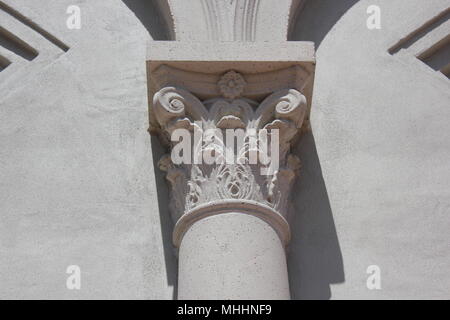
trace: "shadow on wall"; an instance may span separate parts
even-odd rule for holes
[[[293,299],[331,299],[330,284],[344,283],[345,279],[342,254],[340,248],[327,191],[323,177],[313,135],[310,131],[302,137],[297,148],[293,151],[302,159],[302,170],[295,186],[297,196],[294,201],[295,213],[291,219],[292,239],[289,249],[288,260],[291,294]],[[318,49],[322,41],[337,22],[358,0],[308,0],[297,15],[288,38],[291,41],[313,41]],[[316,78],[316,82],[321,80]]]
[[[170,13],[164,14],[163,9],[157,3],[157,1],[141,0],[122,0],[125,5],[132,11],[151,35],[153,40],[174,40],[173,25],[173,21],[168,21]],[[165,10],[170,11],[168,8]],[[159,2],[162,4],[164,2]]]
[[[292,151],[301,158],[302,166],[300,176],[294,187],[297,195],[294,200],[295,213],[292,217],[291,222],[292,238],[288,253],[288,264],[292,299],[318,299],[322,300],[331,298],[330,284],[343,283],[345,280],[342,256],[337,236],[330,204],[317,153],[313,135],[310,131],[304,135],[296,149]]]
[[[159,160],[165,153],[157,137],[151,135],[152,154],[154,171],[155,173],[155,179],[161,227],[163,245],[168,285],[174,287],[173,296],[173,300],[177,299],[177,276],[178,270],[177,259],[175,255],[175,250],[172,244],[172,236],[173,224],[169,210],[168,203],[169,205],[169,192],[165,177],[165,173],[160,170],[158,166]]]
[[[341,17],[355,4],[360,0],[307,0],[304,6],[299,9],[301,10],[297,15],[288,38],[289,41],[314,41],[317,49],[320,45],[320,44],[327,34]]]

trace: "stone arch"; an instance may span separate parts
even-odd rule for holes
[[[153,40],[175,40],[175,35],[174,22],[169,4],[167,0],[148,1],[146,0],[122,0],[125,5],[133,12],[150,34]]]
[[[188,1],[172,0],[169,3],[173,16],[176,36],[176,40],[187,41],[286,41],[290,24],[290,21],[293,17],[292,12],[297,12],[306,0],[277,0],[275,5],[272,1],[252,0],[231,0],[227,1],[219,0],[196,0]]]
[[[352,6],[356,4],[359,0],[342,0],[338,1],[330,0],[306,0],[292,10],[289,25],[287,39],[289,41],[311,41],[315,42],[317,48],[328,33],[339,20]]]

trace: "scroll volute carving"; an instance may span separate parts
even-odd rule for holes
[[[190,163],[175,164],[170,155],[163,156],[159,164],[161,169],[167,172],[167,179],[171,186],[171,213],[175,222],[188,212],[199,206],[232,200],[253,201],[272,208],[274,212],[285,217],[287,213],[290,189],[300,165],[299,158],[289,153],[291,143],[300,133],[307,111],[307,102],[305,96],[295,89],[282,89],[272,93],[259,103],[243,96],[247,82],[242,75],[232,70],[224,74],[217,85],[222,96],[203,101],[181,87],[169,86],[160,89],[153,97],[153,113],[159,128],[159,132],[164,144],[173,151],[178,142],[171,141],[172,134],[178,129],[183,129],[202,139],[198,141],[191,139],[192,155]],[[229,129],[240,130],[243,138],[242,143],[232,150],[228,149],[226,136]],[[215,162],[210,164],[199,161],[204,154],[214,155]],[[273,143],[278,143],[278,154],[272,150]],[[257,134],[263,129],[267,132],[266,136]],[[229,154],[233,155],[234,162],[229,162]]]

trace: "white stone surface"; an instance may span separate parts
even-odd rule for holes
[[[279,299],[283,300],[290,299],[285,251],[282,243],[273,228],[259,218],[250,215],[239,213],[229,213],[203,219],[194,224],[185,235],[179,251],[179,274],[178,299]]]
[[[233,0],[229,1],[215,0],[169,0],[170,6],[174,19],[174,25],[176,33],[176,39],[180,41],[240,41],[279,42],[287,40],[289,25],[289,21],[295,17],[294,12],[303,4],[304,0]]]
[[[293,232],[289,271],[294,298],[375,299],[422,298],[437,299],[450,298],[450,279],[447,274],[450,263],[450,134],[448,123],[450,116],[450,80],[430,68],[416,58],[404,59],[399,55],[391,56],[388,51],[397,41],[449,6],[449,0],[422,1],[418,0],[381,1],[363,0],[353,4],[322,40],[317,50],[317,64],[311,120],[313,136],[302,140],[298,149],[303,161],[303,176],[299,178],[296,206],[298,215],[292,226]],[[323,1],[307,9],[323,19],[323,24],[337,12],[342,12],[351,1],[342,1],[333,8],[326,7]],[[382,30],[371,30],[366,29],[367,7],[374,4],[380,6],[382,14]],[[378,265],[381,270],[381,290],[367,290],[367,267],[371,265]],[[293,30],[299,34],[294,40],[321,40],[320,28],[313,29],[312,37],[304,37],[311,20],[305,19]]]
[[[7,2],[65,41],[70,46],[70,50],[55,57],[43,53],[35,61],[27,62],[15,69],[14,63],[0,74],[0,299],[24,298],[31,299],[94,299],[103,298],[172,299],[175,274],[170,275],[170,258],[166,262],[161,230],[161,226],[148,125],[145,57],[148,34],[130,10],[120,1],[76,1],[82,12],[82,30],[69,30],[66,26],[66,8],[75,1],[25,1],[16,0]],[[70,265],[79,265],[81,269],[81,290],[67,290],[66,285],[66,268]],[[26,30],[30,36],[40,39],[32,30]],[[16,72],[7,73],[9,67]]]

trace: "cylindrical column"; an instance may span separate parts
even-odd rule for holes
[[[290,299],[285,249],[279,235],[271,225],[259,217],[239,212],[230,212],[206,217],[193,223],[185,232],[179,248],[179,266],[178,299]]]
[[[164,87],[156,93],[153,99],[155,118],[164,131],[165,140],[176,131],[182,137],[181,142],[171,144],[172,154],[160,159],[160,168],[167,172],[167,179],[171,185],[171,212],[175,225],[172,242],[179,250],[179,270],[178,299],[290,299],[285,250],[290,238],[289,225],[285,218],[289,208],[289,195],[301,161],[289,152],[290,142],[299,132],[307,112],[307,104],[305,96],[295,89],[282,89],[267,96],[255,110],[257,102],[238,97],[246,91],[247,80],[238,72],[231,70],[220,77],[216,88],[210,89],[219,91],[223,97],[202,102],[186,90],[174,87]],[[235,139],[242,142],[235,145]],[[188,138],[194,135],[194,140]]]

